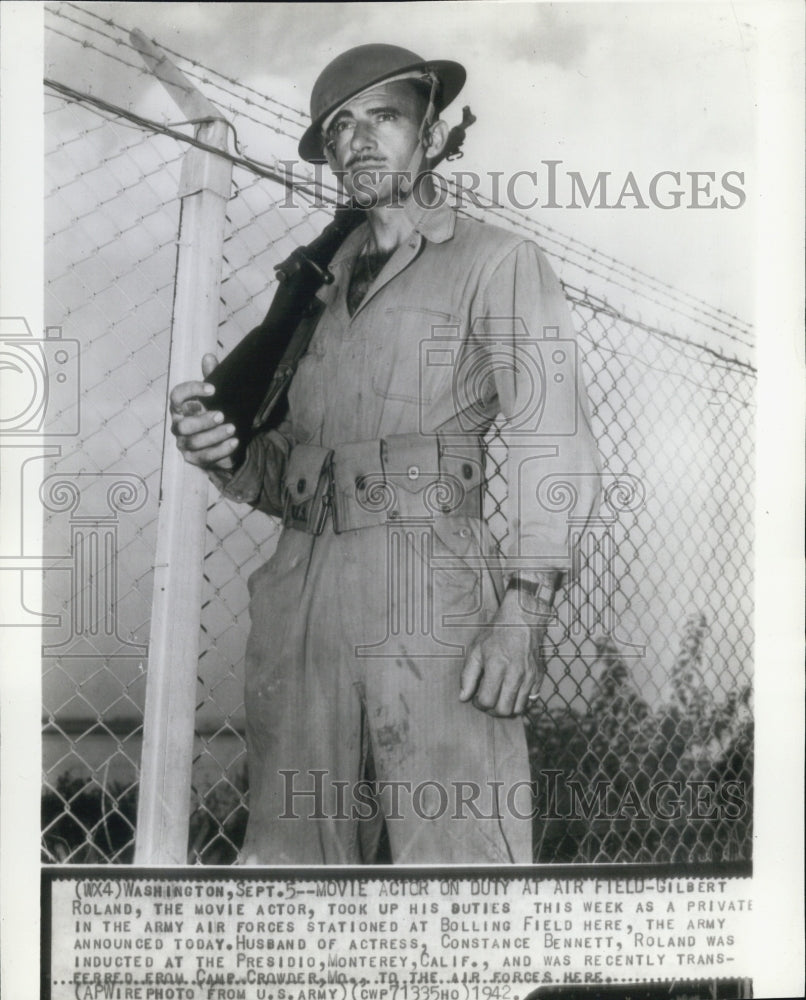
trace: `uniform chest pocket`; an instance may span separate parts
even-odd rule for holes
[[[458,322],[451,314],[414,306],[405,306],[395,309],[386,309],[374,340],[374,349],[371,353],[371,385],[376,394],[388,400],[426,406],[432,404],[441,392],[450,391],[454,366],[460,343]]]

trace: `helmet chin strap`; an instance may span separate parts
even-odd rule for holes
[[[418,130],[418,143],[410,159],[404,174],[411,177],[411,182],[402,193],[408,196],[413,189],[416,179],[414,175],[415,165],[422,166],[426,161],[425,152],[430,140],[430,129],[433,124],[436,111],[435,99],[439,81],[435,73],[429,70],[425,76],[430,80],[430,90],[428,104]]]
[[[429,70],[426,75],[430,82],[430,89],[428,105],[418,131],[418,139],[421,145],[426,145],[426,134],[432,125],[436,110],[435,99],[439,81],[435,73]]]

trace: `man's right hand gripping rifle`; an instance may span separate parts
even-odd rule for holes
[[[170,395],[171,429],[186,462],[207,471],[230,472],[234,467],[233,457],[239,445],[234,424],[225,421],[224,414],[216,410],[208,410],[202,401],[214,395],[215,387],[203,381],[186,381],[174,387]],[[205,378],[209,377],[217,365],[217,359],[213,354],[206,354],[202,360],[202,373]]]

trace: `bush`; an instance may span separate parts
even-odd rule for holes
[[[124,864],[133,862],[137,806],[137,785],[115,782],[102,786],[92,777],[67,772],[59,777],[55,789],[46,788],[42,797],[43,862],[82,864],[117,863]],[[244,802],[246,783],[245,767],[231,782],[222,780],[204,794],[194,791],[195,807],[190,816],[188,863],[233,864],[243,841],[248,810]]]
[[[539,791],[545,787],[545,772],[562,771],[555,807],[545,819],[547,803],[538,797],[535,827],[535,862],[649,861],[660,862],[747,860],[751,858],[752,814],[753,729],[750,685],[733,691],[719,704],[702,679],[703,641],[708,631],[705,617],[699,613],[688,617],[670,678],[672,697],[653,709],[640,694],[616,645],[607,637],[597,643],[597,690],[584,714],[568,706],[551,709],[539,703],[532,708],[527,728],[533,772]],[[680,815],[666,819],[646,809],[646,793],[659,781],[674,782],[693,793],[693,782],[712,783],[721,790],[727,782],[737,782],[745,808],[738,817],[739,808],[712,810],[705,801],[702,811],[715,814],[699,819],[685,801]],[[567,781],[578,782],[589,803],[595,806],[597,782],[606,790],[606,809],[585,815],[586,805],[573,800]],[[671,804],[660,797],[662,811],[671,812]]]

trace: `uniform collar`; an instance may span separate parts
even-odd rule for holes
[[[455,230],[456,212],[452,207],[444,203],[432,208],[420,206],[412,196],[400,210],[404,213],[411,225],[412,233],[421,235],[428,241],[434,243],[442,243],[452,238]],[[352,258],[366,241],[369,227],[365,220],[348,236],[336,252],[332,261],[332,266],[337,266],[345,260]]]
[[[403,210],[412,223],[414,231],[420,234],[430,242],[435,243],[445,242],[453,237],[455,228],[456,214],[455,210],[445,202],[432,208],[419,206],[414,198],[409,198]]]
[[[432,208],[423,208],[410,198],[402,208],[411,224],[411,231],[398,248],[368,290],[364,298],[348,322],[357,317],[378,292],[411,263],[419,253],[423,242],[442,243],[452,238],[455,228],[455,211],[445,204]],[[334,284],[320,286],[315,296],[328,305],[340,301],[338,308],[343,309],[345,318],[347,314],[345,298],[347,285],[354,260],[369,237],[369,224],[365,221],[350,233],[334,256],[330,266],[335,278]]]

